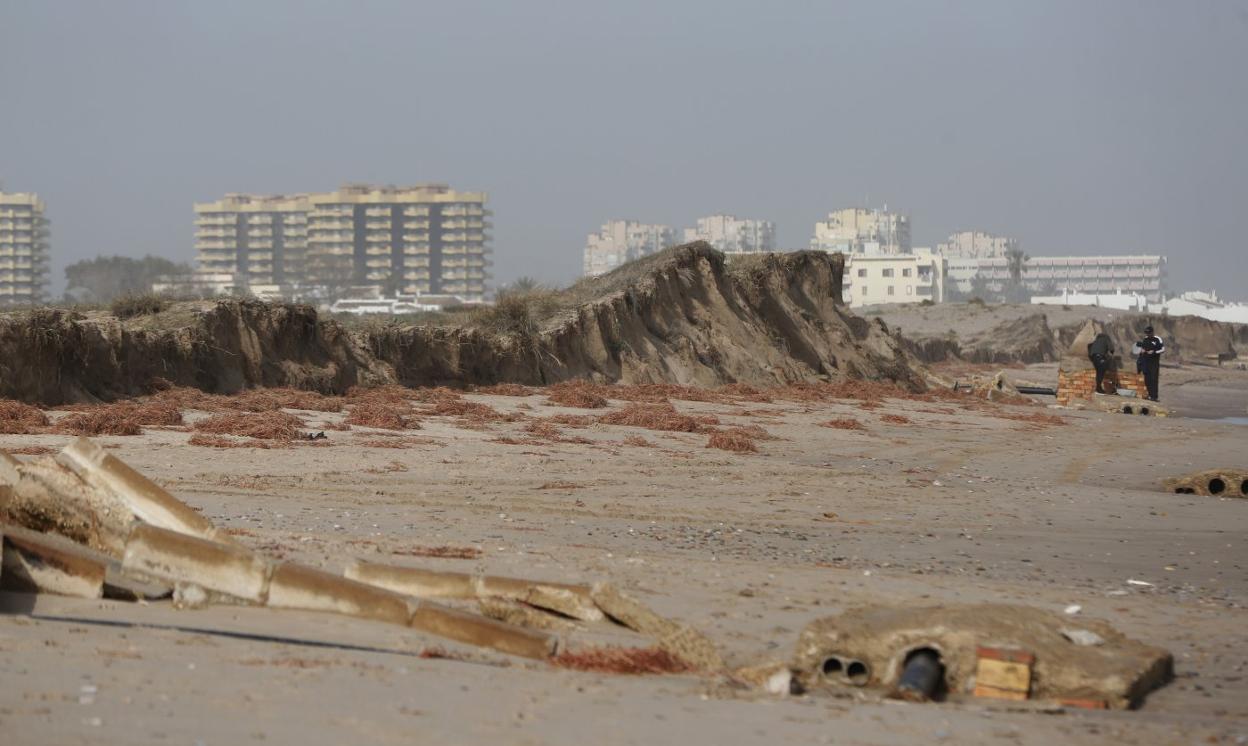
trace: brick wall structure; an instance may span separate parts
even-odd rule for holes
[[[1075,399],[1091,400],[1096,392],[1096,371],[1091,368],[1070,371],[1058,369],[1057,404],[1067,407]],[[1147,398],[1147,390],[1142,374],[1111,369],[1106,371],[1103,388],[1110,392],[1123,388],[1134,390],[1138,398],[1143,399]]]

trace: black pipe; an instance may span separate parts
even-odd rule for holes
[[[1017,393],[1028,395],[1033,395],[1056,396],[1056,389],[1054,388],[1037,386],[1016,386]]]
[[[928,649],[921,649],[911,654],[907,659],[897,687],[896,695],[903,699],[916,702],[927,702],[935,694],[943,679],[944,667],[937,652]]]

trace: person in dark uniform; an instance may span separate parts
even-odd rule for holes
[[[1159,371],[1161,355],[1165,352],[1165,346],[1163,340],[1154,334],[1154,330],[1151,325],[1145,328],[1145,337],[1139,342],[1140,354],[1138,359],[1139,367],[1144,376],[1149,400],[1158,402]]]
[[[1114,351],[1112,340],[1106,333],[1100,332],[1088,346],[1088,354],[1096,372],[1096,393],[1105,393],[1102,389],[1103,380],[1112,360],[1112,355]]]

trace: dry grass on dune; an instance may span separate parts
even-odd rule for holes
[[[292,441],[298,437],[303,423],[299,418],[284,412],[270,412],[266,413],[230,413],[220,414],[196,423],[194,429],[199,432],[220,435],[231,435],[278,441]]]
[[[5,452],[11,455],[19,455],[36,456],[55,454],[59,450],[49,446],[43,446],[33,445],[20,447],[1,449]]]
[[[547,404],[570,407],[592,409],[607,407],[608,399],[596,390],[600,388],[604,388],[588,382],[578,380],[558,383],[547,388]]]
[[[910,424],[912,421],[907,417],[901,415],[891,414],[885,414],[881,416],[881,421],[892,424]]]
[[[866,427],[858,420],[853,418],[836,418],[819,423],[819,426],[834,429],[865,431]]]
[[[49,422],[46,414],[36,407],[20,402],[12,400],[0,400],[0,434],[33,434],[40,428],[48,426]]]
[[[55,423],[53,430],[58,433],[84,436],[101,435],[116,435],[129,436],[141,434],[144,426],[172,426],[181,425],[183,421],[180,409],[172,403],[156,401],[124,401],[110,404],[99,405],[78,411],[63,417]]]
[[[401,430],[420,429],[419,422],[403,410],[411,411],[405,405],[379,401],[364,401],[353,405],[344,421],[344,425],[366,427],[391,430]]]
[[[584,671],[623,674],[662,674],[689,672],[689,667],[666,651],[658,648],[631,648],[608,646],[602,646],[562,652],[552,659],[552,664],[558,667]]]
[[[659,431],[682,432],[705,432],[706,424],[693,417],[679,413],[671,403],[653,404],[631,403],[618,410],[600,416],[598,421],[604,424],[629,426]]]
[[[204,447],[221,448],[252,448],[263,449],[286,448],[290,445],[285,442],[252,438],[246,439],[239,439],[226,437],[219,435],[209,435],[198,433],[192,435],[188,441],[189,445]]]
[[[502,383],[486,386],[482,386],[474,388],[474,393],[485,395],[507,396],[518,397],[526,397],[534,394],[536,392],[531,388],[523,385],[511,383]]]
[[[739,430],[719,430],[711,433],[706,446],[708,448],[713,448],[740,453],[751,453],[758,452],[758,447],[752,438]]]

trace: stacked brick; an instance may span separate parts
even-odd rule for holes
[[[1096,391],[1096,373],[1094,369],[1085,369],[1068,372],[1059,368],[1057,394],[1057,404],[1066,406],[1076,399],[1092,399]],[[1111,370],[1106,372],[1103,385],[1103,390],[1111,392],[1124,388],[1134,390],[1137,397],[1146,398],[1148,394],[1142,374]]]

